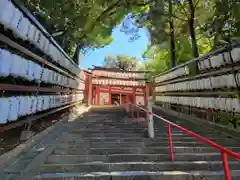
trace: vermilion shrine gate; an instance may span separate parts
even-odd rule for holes
[[[152,87],[146,83],[145,78],[146,72],[142,71],[123,71],[118,69],[95,67],[90,72],[85,70],[85,99],[91,104],[96,105],[120,105],[129,102],[136,104],[146,105],[146,98],[147,88],[149,88],[151,93]]]

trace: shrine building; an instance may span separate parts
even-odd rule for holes
[[[85,100],[88,104],[97,105],[120,105],[129,102],[136,104],[146,105],[147,87],[149,90],[149,95],[151,95],[152,89],[150,85],[146,83],[145,76],[147,72],[143,71],[124,71],[117,69],[110,68],[106,68],[94,66],[94,68],[89,71],[85,70],[85,91],[84,96],[85,94]]]

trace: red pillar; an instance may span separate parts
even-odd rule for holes
[[[96,94],[97,90],[96,92],[96,87],[94,87],[92,93],[92,104],[96,105]]]
[[[92,88],[92,97],[91,102],[92,104],[96,104],[96,97],[95,99],[96,95],[95,96],[96,92],[96,89]]]
[[[88,105],[92,105],[93,92],[92,89],[92,76],[90,75],[87,77],[89,78],[89,82],[88,93],[87,92],[88,98]]]
[[[111,87],[109,87],[109,99],[108,102],[110,106],[112,104],[111,99]]]
[[[133,87],[133,102],[131,103],[136,104],[136,89],[137,88]]]
[[[100,89],[98,85],[96,90],[97,92],[96,91],[97,96],[97,105],[100,105]]]

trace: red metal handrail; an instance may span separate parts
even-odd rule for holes
[[[221,156],[223,164],[223,166],[225,174],[225,180],[231,180],[230,169],[229,171],[228,160],[227,155],[228,155],[238,160],[240,160],[240,155],[228,149],[223,147],[218,144],[207,139],[201,136],[174,123],[154,113],[150,112],[147,110],[139,106],[134,104],[129,104],[133,107],[135,106],[136,107],[150,114],[167,123],[168,123],[168,134],[169,142],[170,146],[171,160],[174,161],[174,156],[172,139],[171,126],[175,127],[179,129],[189,135],[217,149],[221,151]],[[132,116],[134,116],[133,109],[134,108],[129,108],[132,110]],[[134,118],[134,117],[131,118],[135,119]]]

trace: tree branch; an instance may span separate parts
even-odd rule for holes
[[[188,21],[188,20],[177,17],[173,12],[172,17],[173,17],[182,21]]]
[[[150,5],[153,1],[154,3],[154,0],[149,1],[145,3],[130,3],[130,2],[126,0],[125,2],[129,5],[142,6]]]
[[[180,18],[174,14],[172,14],[172,17],[178,19],[182,21],[188,21],[188,20]],[[158,15],[168,16],[169,18],[169,14],[167,13],[162,13]]]
[[[194,8],[195,9],[196,8],[200,1],[201,0],[199,0],[195,3]]]
[[[111,12],[111,10],[117,6],[118,6],[121,1],[122,0],[117,0],[116,2],[111,5],[106,9],[96,18],[95,22],[91,24],[89,28],[87,30],[83,31],[83,35],[80,38],[82,39],[87,37],[87,33],[92,32],[97,24],[101,22],[104,17],[110,12]],[[73,58],[76,58],[77,56],[78,51],[81,49],[81,45],[78,45],[76,49],[74,54],[75,54]]]
[[[185,9],[182,4],[178,3],[176,3],[178,7],[180,7],[183,11],[188,20],[189,20],[189,17],[187,11]],[[180,5],[179,6],[179,4],[180,4]]]
[[[87,33],[93,31],[93,30],[97,24],[101,22],[104,17],[105,19],[105,15],[106,17],[110,11],[117,6],[123,1],[121,0],[117,0],[116,2],[111,5],[100,14],[96,19],[90,26],[87,30],[83,31],[83,35],[79,38],[82,38],[87,37]],[[114,14],[116,12],[115,10]]]

